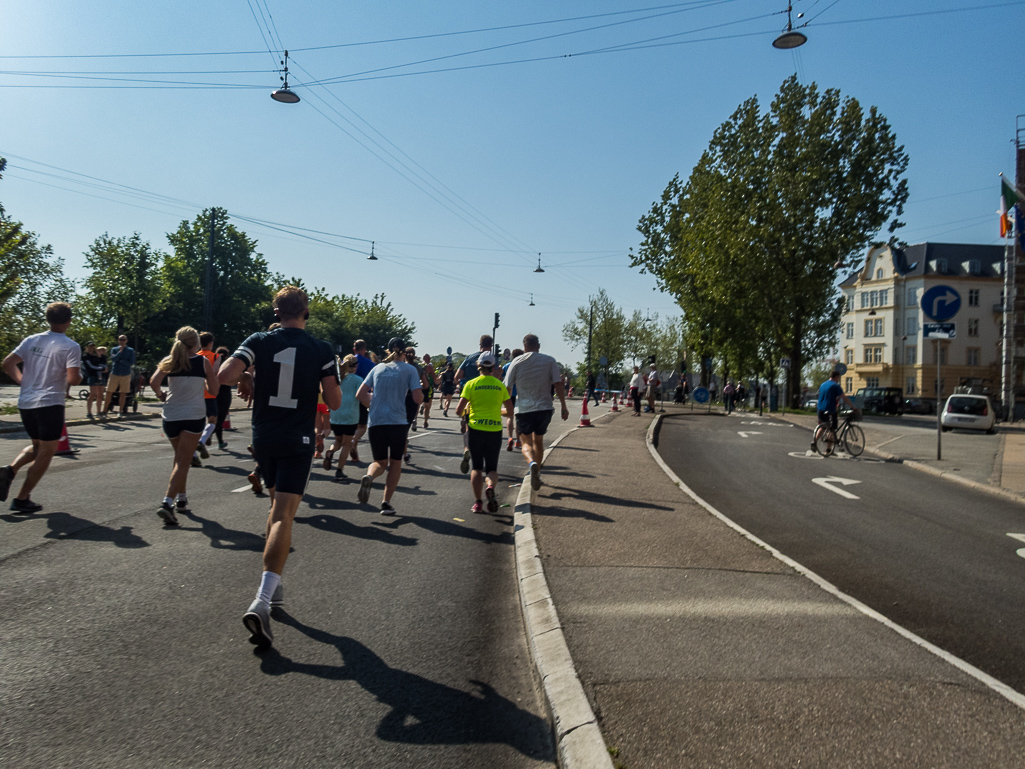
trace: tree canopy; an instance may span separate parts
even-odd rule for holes
[[[716,131],[686,184],[675,177],[637,226],[643,237],[632,263],[655,276],[661,288],[673,294],[684,309],[687,342],[700,356],[713,355],[728,361],[727,374],[762,370],[779,356],[789,356],[799,372],[806,357],[823,353],[835,341],[841,310],[836,282],[839,272],[874,240],[884,225],[893,242],[908,194],[904,173],[909,161],[885,118],[873,107],[866,112],[854,98],[843,98],[838,90],[800,84],[793,76],[784,82],[768,110],[763,112],[756,97],[746,100]],[[790,391],[795,395],[801,383],[794,376]]]

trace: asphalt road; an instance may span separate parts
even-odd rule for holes
[[[294,528],[293,549],[284,576],[287,606],[274,612],[275,645],[269,653],[255,653],[240,619],[258,586],[267,502],[248,491],[247,430],[232,433],[228,452],[214,451],[206,467],[189,472],[191,513],[178,529],[164,529],[155,513],[170,470],[171,451],[156,422],[83,427],[71,435],[77,458],[58,458],[32,497],[47,508],[31,518],[0,514],[0,714],[0,763],[14,767],[485,767],[537,767],[555,764],[550,734],[533,682],[515,591],[511,506],[494,515],[471,516],[469,480],[457,470],[462,448],[456,420],[437,417],[412,440],[413,465],[405,471],[394,503],[400,515],[389,519],[356,502],[357,483],[337,484],[317,465]],[[502,452],[502,502],[513,503],[523,465],[521,457]],[[24,441],[13,435],[0,438],[0,462],[10,461]],[[381,501],[378,484],[370,503]]]
[[[1019,690],[1025,692],[1025,615],[1021,610],[1025,559],[1017,554],[1025,539],[1025,507],[892,463],[883,462],[864,455],[861,459],[823,458],[809,454],[810,432],[785,423],[744,415],[725,417],[685,415],[667,417],[662,426],[657,448],[667,463],[698,495],[741,526],[884,615]],[[952,446],[987,437],[966,432],[944,434]]]

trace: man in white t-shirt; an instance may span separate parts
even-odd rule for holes
[[[16,513],[29,514],[43,510],[42,506],[30,500],[30,493],[45,473],[57,449],[65,422],[64,405],[67,388],[81,382],[81,348],[65,334],[71,323],[72,311],[69,303],[57,302],[47,306],[46,315],[51,331],[27,337],[2,361],[2,368],[13,381],[21,387],[18,404],[23,424],[32,444],[22,450],[13,463],[0,468],[0,501],[6,500],[15,475],[21,467],[28,466],[25,480],[10,509]]]
[[[541,487],[540,462],[543,458],[544,436],[554,414],[553,388],[562,405],[561,414],[564,421],[568,419],[569,413],[566,403],[561,371],[553,357],[540,353],[540,344],[537,335],[529,334],[523,338],[524,354],[511,361],[503,383],[510,392],[515,386],[517,394],[515,404],[516,428],[521,439],[523,455],[529,466],[532,489],[537,490]]]

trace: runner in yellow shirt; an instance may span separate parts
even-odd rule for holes
[[[461,416],[465,413],[468,418],[468,447],[472,464],[471,485],[475,500],[471,509],[472,513],[484,513],[482,495],[487,498],[487,511],[495,513],[499,508],[495,489],[498,481],[497,468],[503,440],[503,414],[513,414],[513,407],[509,392],[501,380],[494,376],[497,361],[492,353],[484,351],[476,362],[481,375],[467,382],[463,387],[455,415]],[[488,482],[485,489],[485,475]]]

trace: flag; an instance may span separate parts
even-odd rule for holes
[[[1010,210],[1016,204],[1025,204],[1025,198],[1001,175],[1001,191],[999,207],[997,212],[1000,217],[1000,237],[1006,237],[1010,229]]]
[[[1015,232],[1018,242],[1020,250],[1025,252],[1025,214],[1023,214],[1022,210],[1025,204],[1020,204],[1015,207]]]

